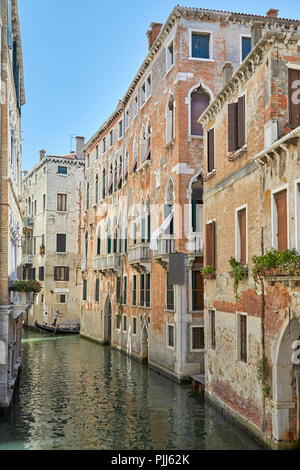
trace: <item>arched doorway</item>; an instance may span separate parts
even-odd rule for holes
[[[112,306],[110,296],[108,295],[105,302],[104,311],[104,344],[111,344],[112,340]]]
[[[144,363],[148,363],[148,330],[146,326],[144,325],[142,329],[141,346],[141,352],[142,362]]]
[[[294,357],[295,350],[292,345],[300,338],[300,318],[295,317],[285,323],[279,338],[276,354],[273,378],[273,396],[274,408],[272,420],[273,428],[273,435],[277,441],[293,441],[300,440],[300,365],[295,362]],[[300,359],[300,354],[297,355]]]

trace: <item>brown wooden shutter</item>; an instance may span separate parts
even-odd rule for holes
[[[228,151],[231,152],[237,150],[238,146],[238,132],[237,125],[238,107],[238,103],[232,103],[228,105]]]
[[[291,127],[295,127],[299,126],[300,122],[300,103],[293,103],[293,95],[295,94],[294,98],[299,98],[299,93],[297,93],[297,89],[300,87],[294,88],[293,87],[293,83],[300,80],[300,72],[299,70],[295,70],[289,69],[288,76],[288,82],[289,104],[289,123]]]
[[[192,93],[191,98],[191,135],[196,135],[203,136],[203,129],[202,124],[198,122],[199,117],[201,116],[209,104],[209,98],[201,89]]]
[[[215,167],[214,156],[214,128],[209,131],[208,132],[207,139],[208,137],[208,170],[209,174]]]
[[[206,265],[211,267],[216,268],[216,226],[215,222],[213,222],[206,225]]]
[[[211,224],[212,226],[212,252],[211,254],[212,262],[211,266],[215,269],[216,269],[216,225],[215,221]]]
[[[212,246],[211,233],[211,224],[207,224],[206,227],[206,246],[205,250],[206,256],[206,265],[209,266],[211,265],[211,250]]]
[[[283,251],[287,250],[288,246],[287,239],[287,191],[283,190],[275,195],[276,204],[277,208],[277,214],[278,234],[277,233],[278,240],[278,250]]]
[[[245,136],[245,95],[238,99],[238,110],[237,117],[238,137],[238,148],[240,148],[244,146],[246,141]]]
[[[240,210],[238,214],[239,220],[240,241],[240,262],[242,265],[246,265],[246,214],[246,209]]]

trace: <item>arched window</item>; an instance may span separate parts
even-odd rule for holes
[[[170,95],[167,105],[167,127],[166,131],[167,143],[168,143],[173,140],[175,135],[174,130],[174,96]]]
[[[204,91],[201,86],[191,94],[191,135],[198,136],[203,136],[203,128],[202,124],[198,122],[199,118],[208,106],[210,101],[209,97]]]
[[[165,218],[167,218],[171,213],[173,209],[174,205],[174,185],[172,179],[169,179],[166,192],[165,211]],[[165,233],[170,235],[174,235],[174,216],[170,224],[166,230]]]
[[[103,169],[102,178],[102,199],[105,199],[106,195],[106,174],[105,169]]]

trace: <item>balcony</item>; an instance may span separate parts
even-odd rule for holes
[[[203,233],[192,233],[187,236],[187,241],[186,248],[188,252],[192,253],[196,253],[200,255],[203,255],[204,244],[203,237]]]
[[[31,305],[33,305],[34,299],[34,293],[32,292],[17,292],[11,291],[10,294],[10,302],[12,305],[12,318],[17,318],[21,315],[26,313]]]
[[[94,269],[95,271],[99,271],[103,273],[111,271],[112,272],[119,272],[121,268],[121,262],[122,256],[123,255],[114,253],[112,254],[102,255],[95,258],[94,263]]]
[[[23,265],[29,265],[33,264],[33,255],[31,254],[23,254]]]
[[[174,235],[164,235],[164,237],[162,238],[157,239],[157,250],[153,250],[153,259],[160,264],[165,268],[168,263],[169,265],[169,256],[171,253],[175,253],[175,242]]]
[[[32,216],[28,216],[24,218],[23,223],[24,228],[33,228],[34,222],[34,220]]]
[[[81,270],[82,272],[86,271],[87,267],[87,259],[82,259],[81,262]]]
[[[133,265],[134,268],[139,271],[146,271],[144,270],[150,271],[151,269],[151,258],[150,254],[149,243],[141,243],[143,244],[133,246],[133,247],[129,248],[129,264]]]

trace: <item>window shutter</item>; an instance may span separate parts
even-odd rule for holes
[[[66,235],[64,234],[57,234],[57,252],[61,253],[65,253],[66,251]]]
[[[244,146],[246,142],[245,127],[245,95],[238,99],[237,128],[238,126],[238,148],[240,148]]]
[[[54,267],[54,280],[57,281],[58,280],[57,271],[57,267]]]
[[[283,251],[287,250],[288,246],[287,233],[287,192],[288,191],[284,190],[276,194],[277,217],[278,231],[277,238],[278,236],[278,250]]]
[[[291,127],[297,127],[300,123],[300,103],[293,103],[293,95],[295,94],[294,98],[297,97],[299,102],[299,93],[297,93],[297,89],[299,89],[299,86],[293,89],[293,85],[295,81],[299,81],[300,79],[300,72],[299,70],[295,70],[289,69],[288,74],[288,82],[289,104],[289,123]]]
[[[203,134],[203,128],[202,124],[198,122],[199,117],[201,116],[209,104],[209,97],[203,91],[199,89],[192,93],[191,98],[191,135],[195,135],[202,136]]]
[[[69,267],[64,268],[66,269],[65,272],[65,280],[68,281],[69,281]]]
[[[208,137],[207,135],[208,141],[208,171],[209,173],[213,170],[215,166],[214,161],[214,128],[208,132]]]
[[[237,150],[238,146],[238,142],[237,123],[238,107],[238,103],[232,103],[228,105],[228,151],[231,152]]]
[[[216,268],[216,223],[215,221],[211,224],[212,226],[212,266],[215,270]]]
[[[211,224],[207,224],[206,227],[206,250],[205,248],[206,256],[206,263],[204,263],[208,266],[211,266],[211,252],[212,248],[211,231]]]
[[[240,262],[242,265],[246,265],[246,209],[242,209],[244,210],[239,211],[239,220],[240,240]]]

